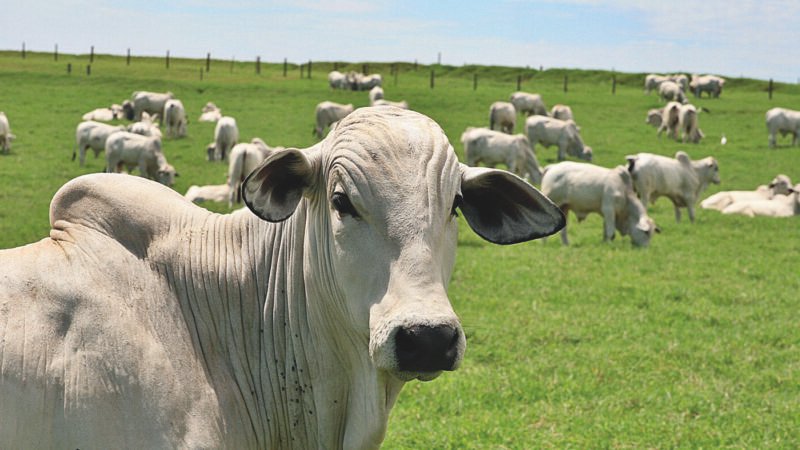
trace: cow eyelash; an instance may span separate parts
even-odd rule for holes
[[[331,197],[331,202],[335,210],[341,215],[348,215],[354,218],[358,218],[360,217],[355,208],[352,204],[348,196],[341,192],[334,192]]]
[[[461,206],[463,202],[463,197],[460,193],[455,195],[451,210],[451,216],[456,217],[460,216],[459,215],[457,211],[457,208],[461,207]]]

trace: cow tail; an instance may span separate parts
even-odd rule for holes
[[[73,151],[71,160],[74,161],[76,158],[77,146],[77,142],[76,142],[73,147]]]
[[[490,112],[490,125],[489,129],[492,130],[494,129],[495,117],[495,111],[493,108]]]
[[[247,153],[246,151],[242,153],[241,168],[238,172],[239,172],[239,179],[237,183],[236,196],[236,203],[239,204],[242,202],[242,197],[243,183],[249,174],[243,173],[246,166],[246,157]]]

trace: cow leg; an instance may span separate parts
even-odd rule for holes
[[[679,223],[681,218],[681,214],[679,206],[676,204],[675,203],[674,208],[676,222],[678,222]]]
[[[771,148],[774,148],[776,145],[776,137],[774,132],[771,132],[770,131],[768,140],[770,149]]]
[[[563,246],[564,245],[569,245],[567,233],[567,222],[569,210],[569,206],[567,205],[561,205],[560,208],[564,214],[565,218],[565,224],[560,233]]]
[[[687,206],[688,215],[691,223],[694,223],[695,221],[695,214],[694,205],[691,204]]]
[[[793,135],[793,139],[792,144],[793,146],[797,146],[798,142],[798,132],[796,131],[792,133]]]
[[[604,232],[603,241],[609,241],[614,239],[616,230],[615,221],[615,213],[612,205],[604,205],[602,208],[602,213],[604,220]]]
[[[566,158],[566,145],[561,143],[560,142],[558,146],[557,159],[559,161],[564,161]]]

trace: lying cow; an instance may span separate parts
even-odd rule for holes
[[[164,106],[167,100],[175,98],[172,92],[161,93],[142,91],[137,91],[132,94],[131,101],[133,108],[134,120],[141,120],[143,111],[154,117],[158,116],[160,125],[164,115]]]
[[[539,115],[548,116],[547,109],[540,94],[536,94],[518,91],[511,94],[509,102],[513,105],[516,112],[527,116],[534,115]]]
[[[372,106],[391,106],[396,107],[402,109],[409,109],[408,103],[406,100],[398,101],[392,101],[384,99],[376,99],[372,104]]]
[[[217,122],[222,116],[221,109],[217,107],[213,102],[209,102],[201,109],[201,114],[198,121],[203,122]]]
[[[676,222],[680,221],[681,215],[680,208],[686,207],[691,222],[695,222],[695,205],[701,195],[710,183],[720,184],[719,167],[715,158],[709,157],[693,162],[685,151],[678,151],[673,158],[647,153],[642,153],[627,156],[628,170],[632,177],[636,192],[645,208],[653,201],[662,196],[669,198],[673,202]]]
[[[217,121],[214,133],[214,142],[207,147],[207,157],[208,161],[212,161],[217,160],[222,161],[227,159],[229,153],[239,140],[239,133],[236,121],[233,117],[228,116],[224,116]]]
[[[738,201],[729,205],[722,210],[722,214],[736,214],[745,215],[749,217],[761,216],[772,217],[791,217],[800,215],[800,183],[789,190],[786,195],[777,195],[770,199],[763,199],[743,201]]]
[[[490,106],[489,119],[489,130],[498,130],[511,135],[514,131],[516,123],[516,111],[514,106],[509,102],[496,101]]]
[[[323,136],[323,133],[326,128],[339,121],[354,111],[353,104],[341,104],[329,101],[325,101],[318,104],[315,109],[315,127],[313,132],[320,140]]]
[[[117,104],[112,104],[111,107],[99,108],[93,110],[83,115],[82,118],[85,121],[95,121],[108,122],[114,120],[120,120],[125,118],[124,112],[122,106]]]
[[[385,108],[362,108],[346,119],[324,141],[305,151],[293,149],[273,154],[245,181],[244,198],[251,211],[220,215],[195,206],[174,191],[138,177],[94,173],[71,180],[56,193],[50,205],[51,232],[47,238],[27,246],[0,251],[0,361],[4,361],[0,388],[0,448],[105,448],[354,449],[377,448],[383,439],[392,407],[406,381],[432,379],[459,366],[465,353],[466,337],[447,295],[457,244],[458,209],[477,234],[494,243],[509,244],[551,235],[564,225],[564,215],[542,194],[510,172],[461,165],[440,126],[419,113]]]
[[[124,131],[120,131],[112,134],[107,140],[105,148],[106,156],[106,173],[120,173],[124,167],[130,172],[137,167],[141,176],[156,181],[167,186],[173,186],[174,178],[178,175],[173,167],[167,161],[162,151],[160,138],[154,137],[148,137]]]
[[[505,164],[509,171],[521,177],[527,177],[533,183],[537,184],[541,182],[542,171],[536,158],[530,147],[527,137],[522,134],[511,135],[483,128],[473,128],[469,127],[461,136],[461,141],[464,147],[466,162],[469,166],[476,166],[480,164],[489,167],[494,167],[499,164]]]
[[[565,161],[545,167],[542,182],[542,192],[547,196],[567,215],[573,210],[579,221],[583,221],[589,213],[602,214],[604,223],[603,241],[613,240],[617,230],[622,235],[630,235],[633,245],[640,246],[648,246],[654,232],[658,231],[654,221],[647,214],[646,208],[635,195],[630,175],[624,166],[609,169],[587,163]],[[568,245],[567,226],[560,231],[563,245]]]
[[[261,138],[253,138],[250,143],[240,143],[235,145],[232,149],[229,156],[228,181],[228,206],[232,207],[234,203],[241,203],[241,187],[247,176],[273,152],[279,150],[270,148]]]
[[[0,148],[2,152],[6,154],[10,153],[11,146],[11,142],[15,139],[15,135],[12,134],[7,116],[3,111],[0,111]]]
[[[206,185],[202,186],[194,185],[190,186],[186,193],[184,194],[184,198],[194,203],[200,203],[208,201],[217,202],[223,202],[228,201],[230,194],[230,188],[228,184],[214,185]]]
[[[80,166],[84,166],[86,151],[90,148],[93,150],[95,158],[99,157],[100,152],[104,151],[107,139],[111,134],[127,129],[123,126],[116,126],[94,121],[86,121],[81,123],[77,126],[75,135],[76,145],[73,149],[72,160],[74,161],[76,157],[76,152],[79,152],[79,162]]]
[[[800,111],[777,107],[767,111],[766,116],[766,124],[769,134],[769,147],[776,147],[776,137],[779,132],[783,138],[788,134],[792,134],[792,145],[795,146],[798,144],[798,134],[800,134]]]
[[[724,210],[727,206],[733,203],[754,201],[761,200],[769,200],[778,195],[786,195],[790,193],[792,189],[792,183],[790,178],[783,174],[779,174],[767,185],[759,185],[755,190],[749,191],[724,191],[718,192],[710,196],[701,202],[701,207],[705,209],[712,209],[720,211]]]
[[[591,161],[593,154],[591,147],[587,146],[583,142],[576,124],[571,120],[564,121],[548,117],[535,115],[527,118],[525,125],[526,134],[529,140],[532,149],[535,154],[535,146],[540,143],[546,147],[554,145],[558,146],[558,152],[557,157],[559,161],[565,160],[567,154],[587,161]]]
[[[176,99],[169,99],[164,106],[164,121],[167,137],[186,137],[187,120],[185,108],[180,100]]]
[[[127,131],[149,137],[156,137],[160,139],[162,138],[162,133],[157,123],[155,123],[158,117],[152,117],[145,111],[141,116],[141,120],[128,125],[126,128]]]

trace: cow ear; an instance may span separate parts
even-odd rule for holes
[[[565,215],[552,201],[528,183],[510,172],[494,169],[471,167],[461,164],[461,191],[463,199],[460,209],[471,228],[484,239],[497,244],[513,244],[551,235],[562,229],[566,223]]]
[[[242,196],[246,205],[256,215],[264,220],[271,222],[280,222],[292,215],[306,190],[313,184],[315,170],[311,161],[304,153],[297,149],[287,149],[270,155],[264,162],[251,172],[242,185]]]

